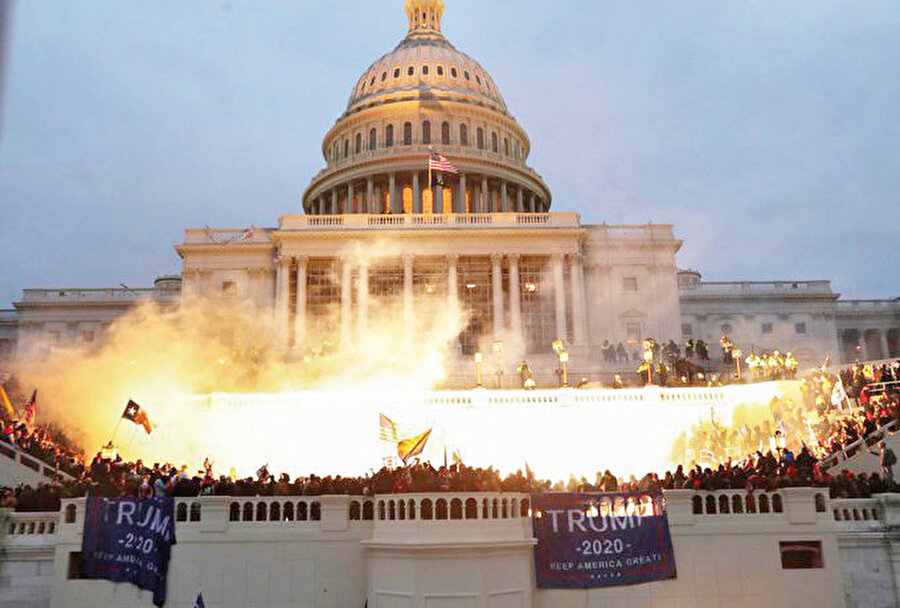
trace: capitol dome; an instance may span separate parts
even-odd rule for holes
[[[455,48],[440,31],[444,0],[407,0],[408,34],[392,51],[375,60],[353,86],[345,112],[324,137],[322,151],[328,166],[313,178],[302,199],[305,212],[316,215],[418,213],[445,213],[547,212],[550,205],[551,194],[540,176],[525,164],[531,147],[528,136],[511,115],[496,83],[478,62]],[[430,188],[427,169],[429,155],[437,150],[460,170],[456,175],[433,175]]]

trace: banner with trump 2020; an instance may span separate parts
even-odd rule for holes
[[[676,568],[663,497],[659,492],[639,491],[619,493],[545,493],[532,495],[532,517],[533,533],[537,541],[534,554],[537,588],[587,588],[626,585],[676,578]]]
[[[175,524],[173,498],[150,498],[146,499],[126,498],[87,498],[82,545],[82,561],[84,574],[86,578],[132,583],[138,587],[153,592],[153,603],[157,606],[163,606],[166,598],[166,580],[172,545],[176,543],[174,528]]]

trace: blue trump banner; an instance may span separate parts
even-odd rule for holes
[[[153,591],[153,603],[157,606],[163,606],[166,598],[166,581],[171,545],[175,545],[173,500],[169,498],[136,499],[132,498],[88,498],[85,518],[82,548],[83,569],[86,578],[103,579],[119,582],[130,582],[140,588]]]
[[[625,585],[675,578],[676,571],[667,518],[661,492],[638,492],[620,493],[545,493],[532,495],[532,525],[537,544],[535,548],[536,585],[540,588],[583,588]]]

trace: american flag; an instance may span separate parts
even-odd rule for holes
[[[431,170],[440,172],[458,174],[460,170],[452,164],[444,155],[436,151],[433,150],[429,158],[428,168]]]

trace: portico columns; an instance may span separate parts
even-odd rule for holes
[[[532,193],[530,197],[530,212],[535,213],[538,211],[536,205],[536,199],[534,193]]]
[[[887,331],[881,328],[879,331],[881,345],[882,357],[880,358],[886,359],[890,357],[889,345],[887,337]]]
[[[438,184],[438,185],[432,187],[432,209],[433,213],[440,214],[444,212],[443,205],[443,186]]]
[[[339,211],[338,210],[338,194],[336,186],[335,188],[332,188],[331,197],[331,215],[338,215]]]
[[[350,341],[351,325],[350,327],[351,315],[351,267],[348,259],[344,258],[342,261],[341,278],[341,341],[342,345],[347,345]]]
[[[307,294],[307,272],[308,256],[296,256],[297,263],[296,278],[296,306],[294,318],[294,348],[300,350],[305,349],[306,337],[306,316]]]
[[[563,269],[563,256],[559,253],[554,253],[551,257],[551,268],[553,280],[554,290],[555,330],[556,338],[566,340],[568,333],[566,315],[566,310]]]
[[[392,213],[402,213],[402,202],[397,192],[396,183],[396,175],[393,171],[389,176],[390,208]]]
[[[374,213],[377,211],[373,211],[374,204],[374,187],[373,180],[370,176],[367,180],[366,200],[361,211],[368,214]]]
[[[521,300],[519,269],[519,265],[520,253],[512,253],[508,255],[509,275],[509,293],[510,315],[511,330],[516,337],[522,337]]]
[[[358,282],[357,301],[358,305],[357,318],[357,332],[360,339],[363,337],[368,326],[368,301],[369,297],[368,288],[368,274],[369,268],[364,262],[358,268]]]
[[[413,268],[414,256],[410,255],[403,255],[404,276],[403,299],[403,314],[404,320],[405,338],[409,341],[412,335],[414,319],[413,318]]]
[[[572,291],[572,311],[574,327],[574,342],[579,345],[586,345],[588,336],[585,309],[584,286],[584,279],[582,261],[582,257],[580,253],[570,254],[570,272]]]
[[[289,292],[289,276],[291,260],[287,257],[282,255],[277,259],[276,274],[276,319],[279,337],[282,343],[286,343],[287,331],[288,306]]]
[[[448,267],[448,287],[447,291],[448,305],[452,322],[455,324],[459,316],[458,305],[458,272],[457,268],[459,255],[455,253],[451,253],[446,256]]]
[[[500,193],[501,199],[501,212],[509,212],[509,208],[507,190],[507,184],[505,180],[501,180],[501,189]]]
[[[499,253],[491,254],[492,268],[493,324],[493,331],[494,341],[499,340],[504,328],[504,315],[502,285],[502,263],[503,255]]]
[[[523,204],[523,190],[520,185],[517,189],[517,198],[516,211],[521,213],[525,211]]]
[[[372,208],[371,212],[377,214],[382,214],[386,213],[382,188],[380,183],[375,186],[374,203],[373,210]]]
[[[352,182],[348,182],[347,187],[347,202],[345,206],[344,213],[354,213],[353,204],[353,198],[354,192]]]
[[[420,188],[418,171],[414,171],[412,175],[413,201],[413,207],[412,212],[418,214],[422,213],[422,193]]]
[[[486,177],[482,177],[481,186],[481,204],[482,206],[481,211],[486,213],[490,211],[488,199],[489,195],[488,186],[488,182]]]

